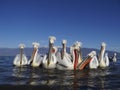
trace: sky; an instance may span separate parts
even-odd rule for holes
[[[110,50],[114,50],[120,52],[120,41],[119,37],[120,33],[120,1],[118,0],[0,0],[0,47],[5,48],[5,47],[10,48],[17,48],[20,43],[24,43],[26,47],[32,47],[32,42],[39,42],[41,47],[44,46],[48,46],[48,37],[51,36],[55,36],[56,40],[54,44],[56,46],[61,46],[61,41],[64,39],[68,40],[67,41],[67,46],[71,46],[75,41],[79,41],[82,43],[82,47],[91,48],[95,48],[100,49],[100,46],[103,41],[107,44],[106,49]]]

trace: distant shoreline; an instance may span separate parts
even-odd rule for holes
[[[19,48],[0,48],[0,56],[14,56],[19,53]],[[89,48],[81,48],[82,52],[82,55],[85,56],[90,52],[93,51],[93,50],[97,52],[97,55],[99,53],[99,49]],[[40,47],[39,49],[39,53],[44,55],[45,54],[48,52],[48,47]],[[33,48],[26,48],[25,47],[24,52],[27,56],[31,56],[31,55]],[[117,57],[120,58],[120,53],[115,51],[110,51],[106,50],[106,51],[110,57],[113,56],[114,53],[116,52],[117,53]],[[69,53],[70,52],[70,48],[68,46],[67,48],[67,52]],[[60,47],[59,46],[58,50],[62,49]]]

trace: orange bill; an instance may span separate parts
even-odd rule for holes
[[[78,65],[78,69],[82,70],[83,69],[89,64],[92,59],[92,57],[88,56],[84,61],[83,59],[83,63],[82,61],[80,65]]]

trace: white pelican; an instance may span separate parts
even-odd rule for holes
[[[112,58],[113,62],[116,62],[117,58],[116,60],[116,55],[118,54],[114,53],[113,60]]]
[[[82,58],[81,47],[82,43],[77,41],[76,41],[72,47],[71,46],[70,50],[72,57],[72,62],[74,66],[74,70],[76,70],[78,65],[83,61]]]
[[[57,69],[63,70],[68,69],[73,69],[71,68],[72,64],[71,57],[66,51],[66,46],[67,40],[63,40],[62,43],[62,48],[61,52],[58,52],[57,55],[57,61],[58,61],[57,65]]]
[[[23,44],[21,44],[19,45],[20,49],[20,54],[17,54],[14,59],[13,64],[13,65],[20,66],[27,65],[28,61],[28,59],[24,53],[23,52],[25,45]]]
[[[79,70],[80,70],[84,69],[88,64],[89,66],[89,64],[93,58],[96,54],[96,52],[95,51],[91,51],[83,61],[77,66]]]
[[[48,54],[46,54],[43,58],[43,62],[42,60],[43,67],[49,69],[56,68],[57,59],[55,53],[56,55],[57,49],[58,48],[54,47],[53,43],[54,45],[54,41],[57,39],[53,36],[50,36],[49,39],[49,49]]]
[[[67,41],[65,40],[63,40],[62,43],[63,48],[61,53],[57,53],[60,55],[56,55],[59,57],[57,57],[58,59],[57,68],[61,70],[67,70],[65,69],[70,70],[76,70],[77,68],[77,66],[80,61],[79,59],[81,58],[80,55],[80,49],[81,43],[77,41],[78,42],[74,42],[76,43],[70,48],[71,52],[71,57],[66,51],[66,45]]]
[[[38,55],[38,49],[40,45],[39,43],[35,42],[32,43],[32,44],[34,48],[30,59],[28,63],[29,64],[34,67],[36,67],[40,66],[40,65],[42,61],[42,57],[41,57],[39,53]]]
[[[102,68],[109,66],[109,61],[108,54],[106,54],[105,53],[106,45],[104,42],[102,42],[101,47],[100,54],[99,55],[99,59],[98,57],[99,61],[99,66]],[[105,54],[105,56],[103,55]]]
[[[89,64],[89,68],[92,69],[97,69],[97,68],[99,65],[98,58],[97,60],[96,51],[95,54],[91,60]]]

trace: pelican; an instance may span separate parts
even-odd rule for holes
[[[82,58],[81,47],[82,43],[77,41],[76,41],[73,46],[72,46],[70,50],[72,57],[72,62],[74,66],[74,70],[76,70],[78,65],[83,61]]]
[[[96,52],[95,51],[91,51],[83,61],[77,66],[79,70],[80,70],[84,69],[88,64],[89,66],[89,64],[93,58],[96,54]]]
[[[105,55],[106,44],[103,42],[102,41],[100,52],[98,60],[99,58],[99,67],[104,68],[108,66],[109,66],[109,60],[107,52]]]
[[[13,65],[18,66],[20,66],[27,65],[28,61],[28,59],[24,53],[23,52],[25,45],[23,44],[21,44],[19,45],[20,49],[20,54],[17,54],[14,59],[13,64]]]
[[[114,53],[113,60],[112,58],[113,62],[116,62],[117,58],[116,60],[116,55],[118,54]]]
[[[79,49],[80,50],[81,43],[77,41],[76,41],[70,49],[71,53],[71,57],[66,51],[66,45],[67,41],[65,40],[63,40],[62,43],[63,49],[62,47],[62,52],[58,54],[60,55],[56,55],[58,56],[57,59],[58,57],[57,69],[64,70],[76,70],[77,68],[78,63],[80,62],[79,59],[81,58],[79,53],[80,53]]]
[[[48,54],[46,54],[43,58],[43,59],[42,63],[44,68],[49,69],[56,68],[57,59],[55,53],[56,55],[57,49],[54,45],[53,45],[55,40],[57,39],[53,36],[50,36],[49,39],[49,49]]]
[[[92,69],[97,69],[97,68],[99,65],[98,58],[97,60],[96,52],[94,50],[95,54],[91,60],[89,64],[89,68]]]
[[[32,43],[32,44],[34,48],[30,59],[28,63],[29,64],[34,67],[36,67],[40,66],[40,65],[42,61],[42,57],[41,57],[39,53],[38,55],[38,49],[40,45],[39,43],[35,42]]]
[[[58,62],[56,68],[57,66],[57,69],[63,70],[67,69],[71,69],[72,65],[71,57],[66,51],[66,46],[67,40],[62,40],[62,48],[61,52],[58,52],[57,55],[57,60]]]

